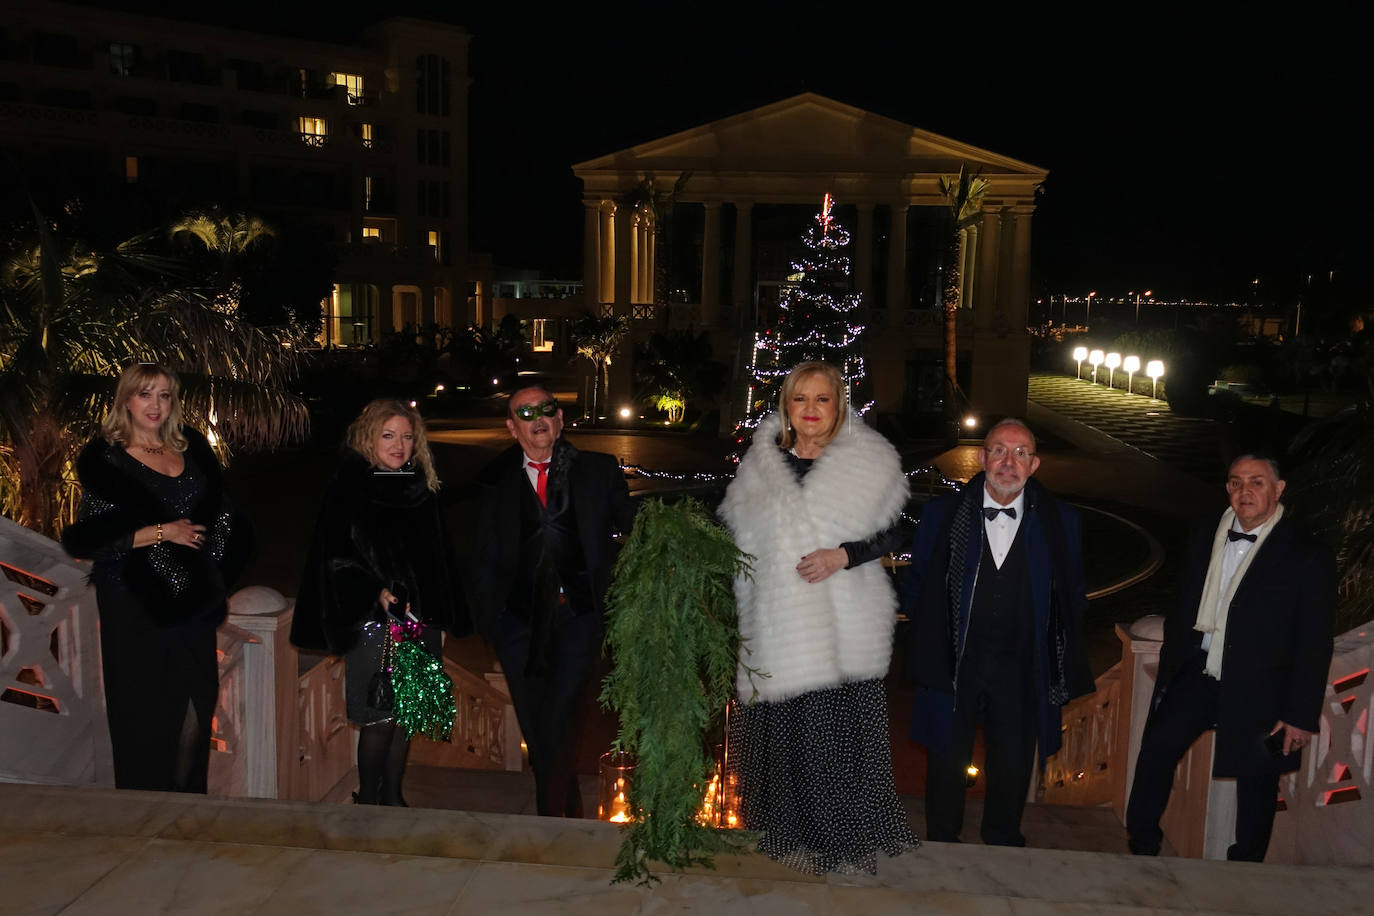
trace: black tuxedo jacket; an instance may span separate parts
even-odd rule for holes
[[[1335,558],[1332,551],[1285,515],[1258,549],[1237,587],[1229,609],[1222,663],[1214,775],[1234,776],[1250,762],[1266,759],[1260,743],[1278,720],[1312,732],[1317,731],[1333,647],[1332,631],[1337,582]],[[1153,710],[1185,662],[1200,649],[1203,634],[1193,628],[1205,583],[1217,518],[1197,524],[1190,539],[1175,601],[1167,617]],[[1276,761],[1277,772],[1289,772],[1299,767],[1300,755],[1294,752]]]
[[[474,567],[470,575],[472,613],[479,632],[491,639],[496,621],[510,603],[516,588],[529,588],[536,558],[522,555],[521,540],[522,501],[534,498],[518,443],[495,458],[475,480],[478,508],[473,555]],[[592,609],[600,617],[618,549],[612,535],[629,533],[635,513],[623,473],[612,455],[580,451],[560,438],[555,445],[549,484],[551,506],[558,497],[556,490],[564,489],[575,513],[577,534],[594,605]]]

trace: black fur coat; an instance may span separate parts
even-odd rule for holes
[[[155,548],[132,549],[132,534],[139,528],[173,521],[183,516],[168,509],[161,497],[150,488],[123,447],[97,436],[79,455],[76,466],[84,494],[77,521],[63,530],[62,546],[74,557],[95,560],[90,579],[100,592],[111,593],[111,586],[124,588],[155,626],[168,627],[203,618],[216,625],[225,615],[228,589],[246,565],[254,538],[246,518],[234,511],[226,495],[220,465],[205,437],[191,428],[182,428],[188,443],[185,460],[204,481],[199,498],[187,515],[192,522],[206,526],[206,543],[200,550],[168,542]]]
[[[412,611],[424,622],[461,637],[471,632],[470,615],[452,551],[452,545],[437,496],[427,488],[423,474],[377,472],[360,454],[347,450],[326,492],[315,527],[296,602],[290,640],[299,648],[323,650],[342,656],[357,642],[363,624],[380,613],[378,595],[395,581],[408,589]]]

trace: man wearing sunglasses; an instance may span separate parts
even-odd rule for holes
[[[623,474],[612,455],[580,451],[561,438],[564,414],[552,394],[539,386],[516,390],[509,398],[506,427],[516,442],[477,476],[478,514],[471,585],[477,629],[492,643],[506,676],[535,777],[538,815],[582,817],[575,754],[595,665],[603,636],[603,603],[616,553],[613,534],[629,532],[635,512]]]

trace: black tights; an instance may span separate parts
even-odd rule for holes
[[[172,791],[204,794],[207,790],[207,778],[209,734],[203,729],[193,704],[188,700],[186,712],[177,744],[173,770]]]
[[[407,806],[401,794],[402,781],[410,744],[409,738],[393,719],[360,727],[357,757],[359,788],[356,799],[358,804],[376,804],[394,806]]]

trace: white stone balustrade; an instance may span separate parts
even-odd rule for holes
[[[1374,621],[1338,637],[1329,676],[1319,738],[1304,752],[1302,769],[1280,779],[1280,804],[1266,861],[1303,864],[1374,865],[1374,820],[1370,807],[1371,778],[1374,774],[1374,745],[1369,734],[1372,684],[1368,676],[1374,660],[1374,625]],[[1235,780],[1211,778],[1213,736],[1207,732],[1190,749],[1176,770],[1174,789],[1160,827],[1179,855],[1223,860],[1234,838]],[[1162,618],[1150,616],[1117,631],[1123,643],[1122,696],[1130,698],[1130,715],[1119,720],[1117,745],[1129,754],[1114,784],[1113,809],[1123,821],[1144,725],[1154,687],[1162,638]]]
[[[113,770],[101,679],[97,608],[94,590],[86,582],[90,564],[71,559],[56,542],[0,516],[0,781],[113,786]]]

